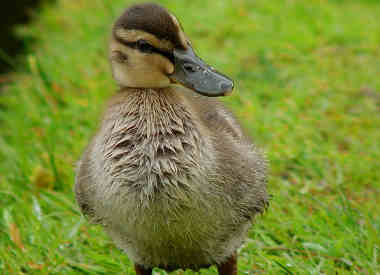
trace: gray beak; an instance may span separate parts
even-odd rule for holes
[[[227,95],[232,91],[234,86],[233,81],[226,76],[216,71],[202,60],[194,53],[193,49],[189,46],[186,50],[175,49],[173,52],[175,69],[173,74],[169,77],[173,80],[203,95],[213,97]]]

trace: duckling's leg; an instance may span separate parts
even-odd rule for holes
[[[217,266],[218,272],[219,275],[237,275],[237,254],[235,253],[223,263]]]
[[[152,268],[149,268],[147,269],[137,264],[135,264],[135,269],[136,275],[151,275],[152,273]]]

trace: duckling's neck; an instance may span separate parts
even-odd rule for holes
[[[146,197],[150,198],[164,189],[166,193],[179,188],[192,189],[192,178],[200,178],[204,167],[206,167],[207,141],[201,137],[199,125],[195,116],[191,111],[183,96],[168,87],[167,89],[124,89],[111,106],[110,116],[106,117],[108,129],[103,129],[108,133],[105,139],[105,160],[110,163],[110,178],[117,179],[118,183],[129,189],[129,191],[136,192]]]

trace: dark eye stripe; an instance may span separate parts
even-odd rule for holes
[[[163,56],[168,59],[174,64],[174,56],[172,52],[162,50],[157,48],[152,45],[151,46],[151,52],[154,53],[159,54]],[[136,42],[128,42],[123,40],[119,38],[117,38],[118,42],[119,42],[124,45],[134,49],[139,49],[137,40]]]

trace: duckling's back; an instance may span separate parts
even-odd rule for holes
[[[217,100],[196,95],[185,89],[174,86],[166,89],[127,89],[121,92],[112,99],[106,112],[100,129],[86,150],[79,164],[75,189],[77,199],[83,213],[94,222],[103,224],[107,231],[119,246],[124,249],[133,261],[143,266],[152,267],[162,267],[166,269],[187,268],[197,269],[217,263],[221,263],[235,251],[244,241],[254,215],[263,211],[267,205],[266,182],[266,162],[261,153],[253,146],[229,111]]]

